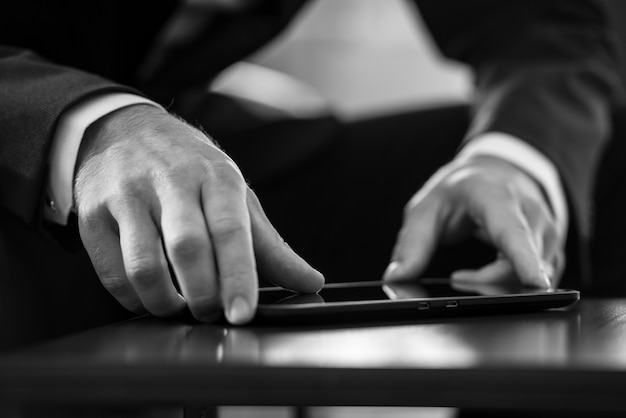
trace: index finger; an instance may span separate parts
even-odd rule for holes
[[[255,259],[252,241],[251,222],[246,200],[246,191],[247,187],[238,169],[232,163],[221,163],[216,167],[210,182],[203,187],[203,202],[205,216],[216,259],[219,281],[224,309],[227,319],[234,324],[241,324],[249,321],[253,318],[258,298],[258,282]]]
[[[248,199],[247,203],[251,220],[252,236],[259,273],[274,284],[300,293],[315,293],[323,287],[325,279],[323,275],[309,264],[287,245],[268,219],[257,197],[253,191],[249,189],[247,191]]]

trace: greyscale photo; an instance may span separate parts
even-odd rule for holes
[[[626,3],[616,0],[130,0],[7,0],[0,4],[0,417],[331,418],[618,417],[626,412],[622,391],[626,377],[626,87]]]

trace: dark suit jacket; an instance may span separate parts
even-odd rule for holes
[[[135,79],[136,70],[159,30],[178,2],[172,0],[156,2],[111,0],[79,1],[22,0],[5,2],[0,7],[0,128],[0,206],[27,222],[33,222],[41,205],[41,187],[45,174],[45,160],[51,133],[58,118],[68,106],[90,95],[111,90],[126,91],[136,88],[167,104],[182,89],[207,80],[229,64],[245,56],[269,40],[286,25],[304,1],[266,1],[242,15],[224,15],[208,28],[206,35],[185,49],[174,53],[150,80],[142,84]],[[425,0],[416,3],[445,56],[470,64],[475,71],[477,88],[474,123],[469,137],[488,130],[505,131],[526,139],[552,159],[560,170],[571,200],[571,207],[581,227],[586,230],[589,193],[599,149],[608,132],[608,108],[617,73],[602,9],[594,1],[475,1]]]
[[[0,211],[6,218],[33,226],[32,234],[37,235],[45,196],[46,161],[51,135],[59,118],[68,107],[91,95],[109,91],[136,91],[167,104],[181,91],[204,83],[228,65],[252,52],[280,32],[306,1],[301,0],[259,1],[251,9],[238,14],[221,13],[195,42],[173,52],[148,80],[138,81],[137,70],[158,33],[179,3],[175,0],[150,1],[146,0],[21,0],[3,2],[0,6]],[[603,10],[596,2],[589,0],[502,1],[496,0],[423,0],[416,3],[436,42],[445,56],[469,64],[476,73],[476,98],[473,108],[473,123],[466,140],[486,130],[507,132],[526,140],[543,152],[556,164],[565,185],[572,214],[574,243],[584,242],[589,231],[590,195],[600,150],[609,134],[609,109],[613,90],[618,86],[617,69]]]

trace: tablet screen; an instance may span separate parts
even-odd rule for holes
[[[447,297],[482,296],[490,296],[525,293],[545,293],[551,291],[544,289],[523,288],[517,283],[490,285],[466,285],[452,284],[448,279],[421,279],[423,280],[399,283],[369,282],[362,282],[335,284],[328,284],[315,295],[307,294],[298,294],[290,291],[275,288],[262,290],[259,296],[259,305],[282,304],[327,303],[385,300],[395,299],[413,299]]]

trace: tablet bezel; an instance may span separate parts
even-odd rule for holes
[[[567,307],[576,303],[580,298],[580,292],[572,289],[525,289],[518,293],[494,295],[483,295],[431,297],[423,297],[399,299],[362,300],[358,301],[286,304],[272,304],[258,303],[256,320],[262,322],[301,323],[306,322],[389,320],[429,318],[440,316],[458,316],[472,314],[499,314],[503,313],[537,311]],[[327,284],[323,289],[345,289],[363,287],[381,286],[389,284],[381,281],[369,281],[367,282],[351,282]],[[281,288],[260,288],[260,297],[266,292],[286,292]],[[435,279],[441,281],[448,279]]]

